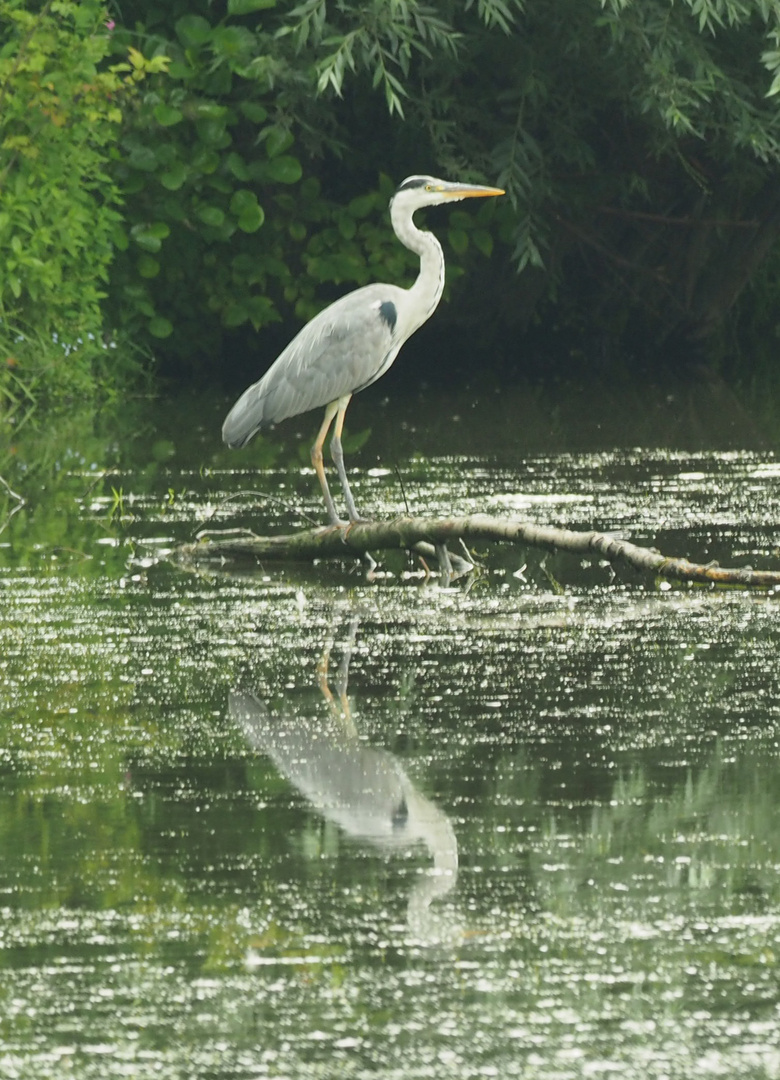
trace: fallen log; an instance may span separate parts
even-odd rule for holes
[[[728,569],[715,563],[701,564],[682,558],[666,556],[654,549],[636,545],[627,540],[600,531],[580,531],[535,524],[512,518],[497,518],[483,513],[453,518],[431,519],[416,517],[399,517],[390,521],[362,522],[350,525],[319,527],[285,535],[261,536],[241,531],[241,536],[223,532],[200,533],[195,543],[181,545],[177,550],[178,558],[188,561],[240,559],[302,561],[324,558],[356,559],[381,550],[408,550],[436,556],[442,569],[461,571],[470,565],[468,561],[447,551],[447,545],[462,542],[502,542],[602,559],[614,565],[621,564],[653,577],[684,582],[780,590],[780,570],[754,570],[748,567]]]

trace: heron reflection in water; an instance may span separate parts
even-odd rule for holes
[[[393,753],[366,745],[360,740],[347,699],[348,670],[357,631],[357,619],[350,621],[346,647],[335,680],[335,695],[328,684],[328,668],[333,636],[327,642],[318,667],[318,682],[328,707],[320,718],[301,718],[291,711],[270,713],[266,705],[251,693],[231,691],[228,710],[251,747],[267,755],[279,770],[324,817],[340,826],[349,836],[367,841],[386,853],[423,843],[432,857],[434,866],[416,883],[410,895],[407,914],[409,928],[421,937],[430,936],[433,921],[427,914],[433,900],[448,893],[455,885],[458,867],[457,841],[449,818],[416,788]]]

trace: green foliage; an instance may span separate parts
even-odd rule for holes
[[[147,71],[161,69],[160,61],[150,65],[134,50],[130,62],[100,70],[110,46],[104,6],[94,1],[51,0],[35,13],[21,0],[0,0],[0,337],[6,357],[0,380],[0,393],[7,399],[26,395],[44,374],[61,390],[80,392],[90,388],[93,363],[103,355],[101,308],[113,253],[113,235],[120,220],[120,192],[110,172],[122,118],[121,106]]]
[[[535,271],[501,287],[506,301],[527,325],[547,296],[566,297],[566,321],[591,335],[622,337],[630,330],[655,347],[676,331],[682,341],[709,340],[746,287],[771,260],[772,238],[780,236],[776,191],[780,151],[780,118],[775,101],[780,84],[780,4],[775,0],[536,0],[436,5],[435,11],[413,0],[342,5],[308,0],[289,13],[286,31],[312,59],[318,86],[356,145],[377,125],[377,110],[365,107],[360,96],[371,87],[383,89],[387,111],[405,116],[408,139],[397,124],[370,148],[386,158],[413,147],[444,175],[480,175],[504,186],[510,196],[496,211],[495,233],[512,243],[516,267]],[[365,112],[369,122],[356,133],[355,122]],[[463,247],[461,235],[454,231],[452,245]]]
[[[750,283],[768,294],[752,308],[773,319],[775,239],[780,237],[780,112],[780,0],[444,0],[434,6],[415,0],[363,0],[355,4],[308,0],[231,0],[219,8],[204,0],[174,0],[169,6],[129,0],[115,29],[97,0],[48,2],[36,14],[21,0],[0,0],[0,315],[7,331],[55,330],[83,361],[99,353],[104,324],[188,365],[214,361],[242,337],[283,318],[308,318],[334,294],[372,280],[406,281],[415,261],[391,237],[386,203],[397,180],[417,170],[483,180],[505,186],[509,197],[489,206],[451,212],[437,229],[448,244],[450,280],[470,261],[491,260],[468,278],[496,349],[509,311],[514,330],[552,317],[575,339],[637,340],[656,348],[676,333],[682,342],[710,340]],[[4,370],[4,393],[12,393],[17,370]],[[453,311],[450,317],[466,326],[469,310]],[[520,275],[507,273],[507,248]]]
[[[306,0],[290,14],[290,21],[279,30],[279,36],[291,34],[299,51],[310,45],[324,53],[315,63],[318,93],[331,89],[341,98],[346,75],[365,70],[370,72],[373,89],[381,88],[390,114],[404,115],[402,98],[409,96],[404,82],[409,78],[414,56],[430,57],[438,50],[455,57],[460,37],[434,8],[414,2],[376,3],[349,9],[342,5],[331,5],[331,23],[326,0]],[[508,4],[481,1],[480,8],[508,15]]]
[[[150,356],[123,339],[105,342],[96,336],[88,336],[71,345],[45,324],[42,329],[27,327],[22,330],[18,320],[15,326],[0,322],[0,433],[4,424],[19,425],[43,403],[61,418],[62,409],[72,409],[74,401],[106,404],[130,392],[140,392],[146,383],[150,365]]]
[[[267,0],[233,0],[224,19],[215,23],[193,11],[175,18],[148,38],[154,53],[172,58],[167,74],[151,83],[137,103],[122,139],[122,160],[115,173],[126,199],[125,224],[115,237],[119,253],[113,275],[113,292],[109,308],[115,320],[161,341],[175,333],[185,353],[192,348],[192,337],[207,351],[218,326],[235,327],[248,323],[258,327],[278,317],[268,293],[270,279],[289,283],[290,271],[277,237],[258,246],[255,235],[265,224],[269,199],[273,202],[285,187],[299,182],[303,172],[299,158],[289,152],[294,139],[285,126],[271,119],[266,102],[274,61],[266,52],[267,34],[233,21],[272,6]],[[116,44],[120,47],[131,39],[130,31],[117,32]]]
[[[387,218],[387,203],[399,178],[384,176],[381,155],[376,155],[364,179],[334,185],[335,163],[346,146],[337,97],[344,72],[371,68],[372,104],[396,117],[403,114],[401,80],[409,75],[415,56],[431,57],[438,48],[454,60],[458,39],[428,7],[378,3],[339,49],[344,63],[319,57],[326,5],[311,2],[287,12],[267,2],[231,4],[219,21],[208,4],[177,6],[164,13],[143,4],[136,5],[137,26],[116,31],[114,43],[120,49],[141,32],[147,52],[172,59],[166,74],[149,82],[137,99],[121,142],[122,158],[114,172],[125,198],[125,223],[115,236],[119,252],[113,268],[108,308],[114,323],[152,337],[166,356],[211,362],[223,351],[225,336],[241,327],[257,329],[288,315],[309,319],[321,306],[330,289],[358,286],[374,279],[406,281],[415,261],[394,241]],[[464,253],[472,235],[476,252],[489,253],[494,241],[486,224],[472,234],[473,215],[451,233],[452,252]],[[486,22],[505,5],[480,4]]]

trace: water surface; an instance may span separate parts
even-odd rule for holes
[[[667,589],[601,565],[528,551],[479,549],[481,574],[445,588],[404,556],[386,560],[373,580],[356,564],[185,568],[166,556],[202,528],[290,529],[322,515],[305,452],[315,417],[237,455],[217,443],[222,401],[165,403],[109,430],[74,422],[61,440],[30,425],[2,474],[28,500],[0,536],[0,708],[0,1077],[403,1077],[780,1077],[780,634],[776,596],[694,588]],[[513,400],[426,396],[420,402],[359,404],[351,423],[357,504],[373,512],[505,512],[552,524],[610,529],[674,554],[731,565],[777,566],[780,470],[771,436],[729,399],[696,411],[661,394],[586,405],[527,393]]]

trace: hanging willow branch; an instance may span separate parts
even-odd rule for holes
[[[229,560],[241,558],[296,561],[326,558],[352,559],[382,550],[417,550],[446,559],[446,546],[460,542],[493,541],[599,558],[616,565],[622,564],[642,573],[672,580],[767,589],[780,587],[780,570],[727,569],[713,563],[704,565],[669,556],[598,531],[578,531],[534,524],[511,518],[496,518],[483,513],[455,518],[435,519],[400,517],[388,522],[371,522],[311,529],[288,535],[270,536],[215,534],[203,534],[197,543],[182,545],[178,550],[179,557],[188,560]],[[450,555],[456,570],[466,561]]]

